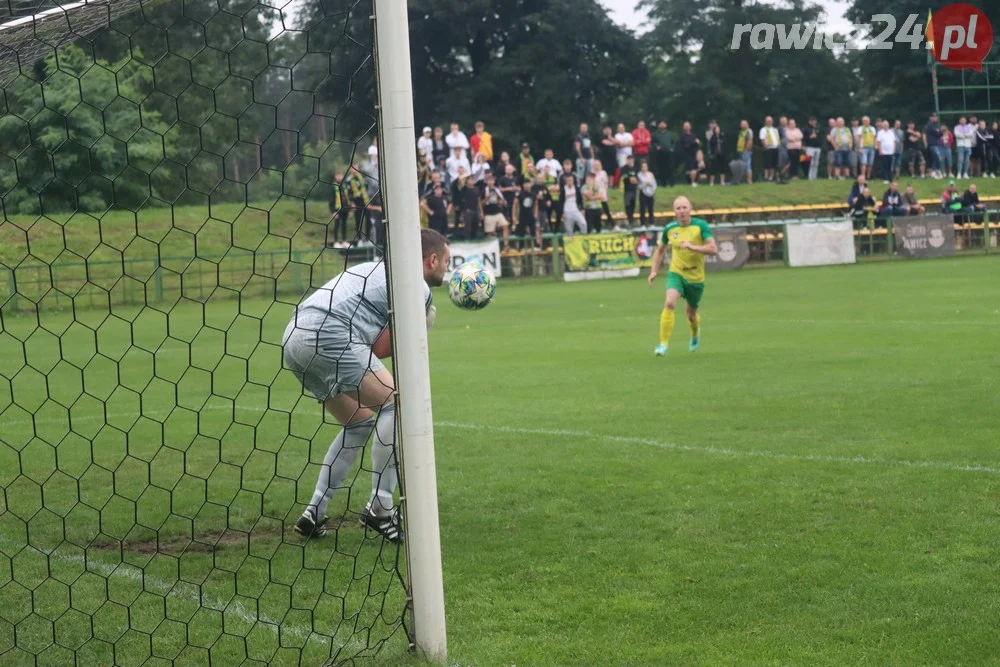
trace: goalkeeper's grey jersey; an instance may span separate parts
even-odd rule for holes
[[[383,261],[364,263],[351,267],[322,286],[300,304],[293,315],[296,328],[348,333],[351,341],[372,345],[388,324],[388,295],[386,269]],[[432,298],[429,286],[423,282],[425,309],[430,307]]]

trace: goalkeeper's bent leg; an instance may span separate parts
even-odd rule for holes
[[[357,423],[345,425],[341,431],[332,442],[321,466],[315,490],[309,505],[320,519],[325,515],[328,504],[335,490],[340,487],[376,425],[375,417],[370,417]]]
[[[398,481],[398,472],[395,451],[395,437],[396,417],[395,402],[391,400],[379,409],[375,430],[376,434],[372,442],[372,493],[367,509],[374,516],[387,516],[391,514],[394,507],[393,495]]]

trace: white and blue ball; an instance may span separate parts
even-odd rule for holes
[[[486,307],[493,299],[496,289],[496,279],[492,274],[475,262],[467,262],[454,270],[448,283],[448,290],[451,301],[460,308],[471,310],[478,310]]]

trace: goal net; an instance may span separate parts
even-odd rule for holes
[[[385,243],[380,208],[372,0],[83,0],[59,5],[47,0],[8,0],[0,20],[0,197],[0,643],[0,664],[65,664],[318,665],[407,650],[405,551],[360,523],[374,471],[367,455],[361,456],[330,501],[327,537],[307,540],[292,529],[312,494],[327,448],[342,428],[282,365],[282,334],[298,302],[344,269],[382,255]]]

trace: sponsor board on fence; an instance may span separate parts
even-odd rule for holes
[[[638,275],[638,269],[650,267],[657,242],[658,232],[641,232],[637,234],[624,232],[620,233],[583,235],[564,238],[564,245],[566,269],[565,280],[572,281],[617,277],[628,277]],[[740,268],[749,260],[749,247],[744,233],[737,229],[712,230],[719,250],[716,256],[706,256],[706,271],[732,270]],[[664,260],[665,264],[669,263],[669,251]]]
[[[448,270],[443,280],[448,281],[453,270],[467,261],[476,261],[484,268],[490,272],[497,278],[501,277],[500,247],[497,239],[479,242],[455,242],[450,245],[451,255]]]
[[[794,267],[857,263],[852,221],[847,220],[840,222],[806,223],[786,224],[785,238],[789,265]]]
[[[952,216],[927,216],[910,219],[904,218],[893,218],[893,227],[896,251],[901,256],[912,258],[920,258],[950,256],[955,254],[955,238],[954,225]]]

